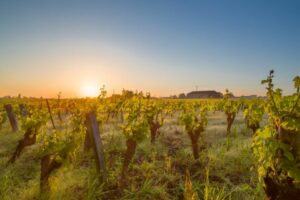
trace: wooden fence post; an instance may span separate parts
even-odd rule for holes
[[[90,141],[92,144],[96,157],[96,165],[97,169],[100,174],[100,180],[103,181],[106,177],[105,161],[104,154],[103,146],[97,121],[95,113],[91,112],[86,114],[86,125],[89,136]]]
[[[4,107],[7,113],[10,123],[11,126],[13,131],[14,132],[18,131],[18,125],[17,120],[12,108],[11,104],[6,104]]]

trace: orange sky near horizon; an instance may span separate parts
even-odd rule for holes
[[[96,1],[92,3],[81,1],[74,3],[59,1],[28,2],[0,1],[0,96],[15,96],[19,95],[38,97],[56,97],[61,90],[63,97],[83,97],[87,95],[95,95],[97,89],[105,85],[109,95],[114,92],[119,93],[124,89],[136,91],[150,92],[152,96],[168,96],[197,90],[214,90],[224,93],[227,88],[235,95],[266,95],[265,86],[261,85],[261,80],[265,79],[271,69],[275,70],[275,86],[283,89],[284,94],[290,94],[294,92],[292,79],[300,73],[299,62],[300,45],[299,40],[300,26],[298,7],[262,3],[256,4],[241,2],[233,6],[226,2],[212,3],[208,2],[171,2],[161,2],[157,3],[142,1],[135,3],[104,1]]]

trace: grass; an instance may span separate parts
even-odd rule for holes
[[[209,123],[200,140],[201,154],[199,160],[194,160],[192,155],[190,141],[182,127],[178,126],[175,119],[167,119],[161,130],[161,134],[154,146],[150,144],[149,137],[138,146],[137,151],[128,173],[128,180],[125,188],[121,189],[118,184],[118,180],[122,164],[122,156],[125,149],[125,139],[115,123],[111,123],[104,126],[102,135],[105,151],[107,170],[107,182],[100,183],[97,176],[92,153],[82,153],[75,158],[72,163],[67,164],[55,172],[51,178],[51,194],[40,194],[39,189],[40,163],[37,157],[38,144],[26,148],[14,165],[6,166],[6,163],[16,147],[18,140],[22,138],[23,133],[20,131],[16,133],[11,132],[8,122],[6,122],[0,131],[0,198],[6,200],[20,199],[22,200],[41,199],[45,198],[70,200],[87,199],[183,199],[187,190],[186,174],[189,170],[191,187],[196,199],[207,200],[240,200],[263,199],[263,192],[258,183],[256,171],[251,151],[251,131],[246,129],[241,112],[237,117],[232,128],[232,133],[230,137],[226,138],[226,117],[222,112],[209,113],[208,119]]]

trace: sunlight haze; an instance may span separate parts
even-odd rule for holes
[[[149,91],[155,96],[166,96],[189,92],[197,88],[201,90],[215,90],[223,93],[227,87],[236,95],[265,95],[265,89],[260,83],[271,68],[275,70],[275,83],[287,93],[292,93],[292,79],[300,70],[299,62],[300,40],[299,2],[289,0],[284,6],[275,1],[271,3],[257,1],[261,3],[238,1],[218,1],[214,3],[207,1],[187,1],[183,4],[179,1],[51,1],[30,1],[0,1],[0,75],[0,96],[8,95],[41,96],[55,97],[58,91],[62,91],[63,97],[79,97],[85,94],[81,90],[85,82],[96,82],[100,88],[104,84],[110,94],[124,89]]]

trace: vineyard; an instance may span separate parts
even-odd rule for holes
[[[10,98],[0,100],[0,199],[6,200],[21,199],[147,199],[220,200],[244,200],[267,199],[271,200],[300,199],[300,77],[296,76],[291,82],[295,88],[294,94],[283,96],[282,91],[273,85],[274,71],[270,71],[269,75],[261,83],[266,86],[266,98],[249,99],[233,98],[231,92],[226,90],[223,99],[158,99],[142,92],[136,93],[125,89],[120,95],[108,96],[104,87],[97,98],[63,99],[59,93],[56,99],[38,99]]]

